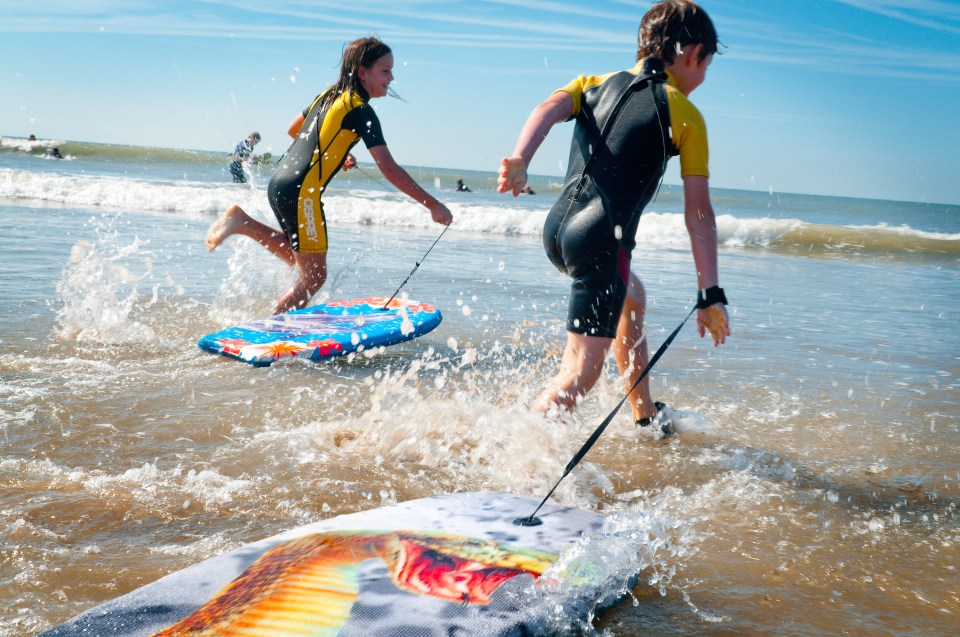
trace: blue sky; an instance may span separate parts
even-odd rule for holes
[[[405,99],[374,100],[392,152],[401,164],[495,171],[533,106],[575,76],[621,70],[633,65],[638,21],[650,4],[649,0],[349,0],[337,2],[298,0],[204,0],[157,2],[142,0],[5,0],[0,7],[0,134],[97,142],[226,151],[254,128],[264,135],[257,152],[283,153],[289,120],[334,80],[343,43],[368,34],[378,35],[395,49],[395,90]],[[711,184],[716,187],[960,204],[960,126],[960,0],[703,0],[726,47],[710,68],[706,83],[690,96],[707,120],[711,146]],[[532,173],[562,176],[570,137],[569,124],[555,128],[530,168]],[[680,183],[675,164],[665,181]]]

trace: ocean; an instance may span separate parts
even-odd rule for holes
[[[582,443],[622,396],[614,362],[568,422],[560,424],[530,413],[529,404],[558,366],[569,283],[544,257],[539,230],[560,186],[561,177],[532,177],[533,196],[495,195],[495,173],[408,166],[412,175],[452,209],[455,222],[425,260],[422,256],[441,232],[426,211],[390,187],[371,164],[338,176],[324,198],[330,235],[329,280],[315,301],[391,294],[423,259],[401,294],[439,306],[445,319],[436,331],[406,344],[320,364],[290,361],[259,369],[198,350],[198,337],[231,324],[265,317],[293,279],[290,270],[251,241],[236,236],[209,254],[203,242],[208,225],[231,203],[276,226],[265,195],[269,164],[254,170],[250,185],[231,184],[224,153],[4,138],[0,142],[0,566],[0,636],[31,635],[184,566],[286,529],[335,515],[442,493],[489,490],[544,497]],[[623,603],[584,627],[572,610],[566,627],[571,634],[955,635],[960,624],[960,241],[960,206],[716,189],[721,281],[730,301],[733,335],[721,348],[699,337],[691,320],[651,373],[652,393],[677,411],[678,435],[660,441],[621,412],[585,460],[561,483],[554,500],[615,517],[627,540],[612,545],[597,570],[618,562],[643,564],[640,581]],[[679,188],[665,185],[642,217],[632,264],[648,294],[647,336],[653,352],[688,312],[697,292]],[[65,160],[44,158],[49,146],[58,146]],[[460,177],[474,192],[452,192]]]

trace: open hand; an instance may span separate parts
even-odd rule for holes
[[[498,185],[497,192],[501,194],[511,190],[515,197],[519,195],[521,191],[526,184],[528,178],[526,166],[522,159],[516,157],[502,158],[501,166],[499,170]]]
[[[706,308],[698,309],[697,314],[697,322],[699,335],[704,338],[706,331],[709,331],[713,339],[715,347],[721,344],[725,343],[726,337],[731,335],[731,331],[729,325],[729,317],[725,306],[721,303],[717,303]]]

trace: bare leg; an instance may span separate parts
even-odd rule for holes
[[[567,331],[568,338],[560,369],[557,374],[547,385],[538,398],[534,401],[533,410],[540,413],[545,413],[554,405],[564,410],[572,411],[580,397],[590,390],[599,378],[612,339],[594,336],[588,336]]]
[[[232,205],[209,228],[206,238],[207,249],[212,252],[228,237],[237,234],[249,237],[268,249],[273,254],[290,265],[296,265],[295,254],[289,245],[283,232],[252,218],[240,206]]]
[[[327,273],[326,260],[326,253],[313,254],[309,253],[294,253],[298,271],[298,279],[290,289],[281,297],[276,306],[275,310],[277,314],[304,307],[315,294],[321,289],[325,282]]]
[[[625,389],[629,389],[648,363],[648,348],[647,341],[643,334],[643,325],[645,310],[645,292],[641,282],[635,275],[631,274],[627,295],[618,325],[617,334],[613,347],[614,355],[620,371],[626,383]],[[634,420],[653,416],[656,412],[649,390],[649,376],[647,376],[638,385],[630,395],[629,402]]]

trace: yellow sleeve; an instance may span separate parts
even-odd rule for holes
[[[679,90],[667,85],[666,90],[670,115],[672,140],[680,155],[681,178],[691,175],[709,177],[708,165],[709,155],[707,134],[705,122],[700,112]]]

